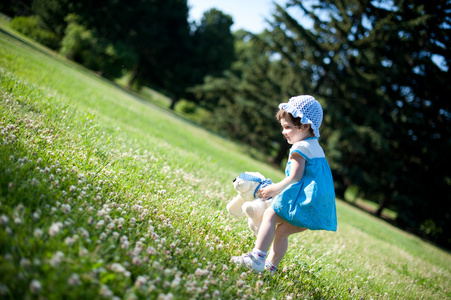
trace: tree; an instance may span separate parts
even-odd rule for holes
[[[172,98],[172,109],[180,97],[190,96],[187,92],[188,87],[202,82],[203,78],[209,74],[219,74],[230,65],[234,59],[233,36],[229,30],[233,22],[231,17],[215,9],[205,12],[200,25],[191,27],[188,23],[188,8],[186,0],[137,0],[123,1],[105,0],[95,1],[81,0],[74,2],[63,0],[34,0],[33,7],[50,27],[60,29],[75,25],[68,23],[66,17],[69,13],[80,16],[77,26],[84,29],[94,37],[89,44],[96,46],[94,58],[86,60],[103,67],[103,71],[107,69],[115,70],[110,64],[123,65],[131,74],[128,86],[138,88],[144,85],[149,85],[163,92]],[[81,49],[88,54],[90,49]]]
[[[61,41],[64,36],[64,32],[67,25],[65,18],[69,13],[73,12],[74,8],[74,4],[68,0],[33,0],[32,3],[31,8],[34,14],[38,15],[48,29],[55,33],[59,40]]]
[[[236,50],[237,60],[232,64],[231,68],[219,77],[208,76],[204,84],[192,89],[200,105],[212,112],[212,117],[205,121],[204,125],[228,137],[242,142],[258,150],[260,158],[263,154],[269,162],[279,165],[286,157],[289,146],[281,134],[280,126],[275,118],[278,104],[287,101],[291,96],[296,95],[300,91],[296,88],[302,82],[302,78],[297,77],[289,69],[285,69],[278,60],[268,55],[265,49],[258,44],[259,40],[251,34],[244,31],[235,32],[236,40]],[[262,33],[260,38],[264,39],[268,37],[267,33]]]
[[[188,97],[191,101],[196,100],[189,91],[190,87],[201,84],[206,76],[219,76],[222,72],[230,67],[235,58],[235,50],[234,45],[235,39],[231,31],[231,27],[233,24],[233,20],[231,16],[213,8],[204,13],[199,25],[194,25],[195,30],[193,32],[189,50],[190,50],[189,57],[181,66],[180,72],[186,75],[181,77],[180,84],[180,91],[172,100],[170,108],[173,109],[178,100],[182,97]]]
[[[235,38],[231,32],[231,27],[233,23],[232,17],[214,8],[204,13],[199,25],[197,25],[193,35],[193,46],[195,50],[195,56],[192,61],[193,71],[199,73],[197,81],[201,83],[205,75],[215,76],[220,76],[224,70],[228,69],[235,60],[235,48],[234,46]]]
[[[31,6],[32,0],[11,0],[7,1],[2,1],[2,3],[0,3],[0,11],[5,14],[11,17],[22,16],[28,16],[32,14]]]
[[[387,204],[398,210],[398,224],[419,231],[442,243],[450,245],[449,233],[451,218],[448,204],[441,200],[440,195],[449,195],[451,186],[451,174],[449,168],[444,167],[443,160],[451,149],[451,107],[446,95],[451,94],[449,67],[451,56],[449,45],[451,23],[447,14],[451,3],[437,0],[425,1],[303,1],[291,0],[287,10],[279,6],[272,22],[273,34],[267,44],[270,49],[280,54],[283,61],[299,74],[309,74],[312,91],[327,103],[328,112],[324,121],[325,125],[334,129],[327,137],[326,147],[335,179],[341,184],[336,191],[342,196],[346,187],[351,184],[357,185],[365,196],[379,201],[378,215]],[[305,28],[287,11],[293,7],[298,8],[313,21],[313,28]]]

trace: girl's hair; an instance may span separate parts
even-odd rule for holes
[[[283,119],[285,119],[291,122],[295,127],[299,129],[302,127],[301,118],[296,118],[290,113],[283,109],[280,109],[276,115],[276,117],[279,122]],[[315,136],[313,130],[313,129],[310,124],[304,124],[310,126],[309,131],[309,133],[313,136]]]

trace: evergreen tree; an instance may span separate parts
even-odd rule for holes
[[[279,103],[285,102],[299,91],[296,87],[301,84],[302,79],[283,67],[278,60],[270,56],[253,35],[242,30],[235,33],[236,39],[236,51],[237,59],[229,70],[225,72],[222,77],[207,77],[204,84],[196,87],[193,91],[202,107],[206,108],[212,113],[212,117],[205,121],[204,125],[232,139],[240,141],[254,149],[258,149],[260,159],[264,155],[269,162],[279,165],[286,157],[289,146],[281,134],[281,129],[275,117]],[[262,33],[260,39],[267,39],[268,33]]]
[[[179,83],[184,89],[172,99],[171,108],[173,109],[178,99],[184,96],[192,100],[196,99],[189,93],[188,88],[198,84],[201,84],[206,76],[217,76],[221,75],[223,71],[229,68],[235,59],[235,49],[234,47],[235,39],[230,29],[233,24],[233,20],[231,16],[213,8],[204,13],[199,25],[193,24],[194,30],[190,41],[189,58],[183,63],[184,73],[183,80]]]
[[[364,196],[380,202],[378,214],[388,205],[398,210],[398,224],[415,229],[442,243],[450,243],[448,231],[451,221],[449,205],[440,198],[450,193],[451,183],[450,169],[445,167],[446,155],[451,149],[451,106],[446,98],[450,93],[450,76],[448,70],[451,57],[449,42],[451,25],[448,13],[451,3],[438,0],[424,1],[302,1],[292,0],[288,6],[300,9],[313,20],[313,29],[304,28],[287,10],[278,6],[274,19],[272,39],[266,44],[280,55],[284,61],[300,74],[309,74],[313,92],[327,103],[328,110],[325,120],[325,128],[332,127],[333,131],[327,137],[327,149],[335,179],[343,185],[337,188],[338,195],[342,196],[346,187],[351,184],[357,185]]]

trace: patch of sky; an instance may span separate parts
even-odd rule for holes
[[[386,60],[382,60],[381,63],[383,67],[387,67],[387,68],[391,67],[393,63],[392,60],[384,59]]]
[[[448,72],[449,68],[449,67],[447,64],[447,62],[443,56],[436,54],[432,54],[431,58],[432,60],[442,71],[447,72]]]
[[[393,0],[375,0],[370,2],[371,4],[372,5],[378,8],[383,9],[390,11],[397,11],[398,9]]]

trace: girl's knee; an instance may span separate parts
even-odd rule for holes
[[[265,211],[263,217],[264,219],[274,221],[272,222],[276,222],[278,218],[280,218],[277,214],[273,209],[272,207],[268,207]]]
[[[288,238],[290,235],[302,232],[306,230],[306,228],[297,227],[293,225],[287,223],[279,225],[276,229],[276,234],[280,237],[284,238]]]

